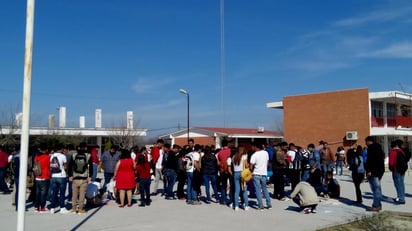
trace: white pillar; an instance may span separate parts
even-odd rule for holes
[[[133,129],[133,111],[127,111],[127,129]]]
[[[96,109],[95,112],[95,128],[101,128],[102,126],[102,110],[100,109]]]
[[[66,126],[66,107],[59,107],[59,128],[65,128]]]
[[[85,116],[80,116],[79,121],[79,128],[85,128]]]

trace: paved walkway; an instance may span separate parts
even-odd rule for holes
[[[152,197],[153,202],[151,206],[142,208],[134,205],[130,208],[120,208],[112,201],[100,208],[89,210],[88,215],[56,214],[43,214],[35,213],[31,207],[25,217],[27,230],[114,230],[118,231],[125,230],[134,230],[157,231],[162,230],[175,231],[190,230],[194,231],[203,230],[247,230],[312,230],[350,221],[373,213],[365,211],[365,207],[371,205],[372,198],[368,182],[361,185],[365,204],[361,206],[351,203],[355,197],[353,184],[349,175],[349,171],[345,170],[344,176],[336,176],[341,184],[341,199],[322,200],[317,209],[317,214],[304,214],[296,211],[297,207],[292,201],[283,202],[272,199],[273,209],[261,211],[252,208],[248,211],[240,210],[236,212],[227,207],[216,204],[186,205],[184,201],[174,200],[166,200],[159,196]],[[396,205],[392,203],[392,198],[396,195],[390,172],[386,172],[382,182],[382,188],[385,198],[382,210],[408,212],[412,213],[412,176],[406,174],[405,179],[406,193],[407,191],[406,205]],[[11,195],[0,195],[0,218],[1,230],[16,230],[17,214],[11,204]],[[273,188],[268,188],[271,193]],[[255,198],[250,200],[255,203]]]

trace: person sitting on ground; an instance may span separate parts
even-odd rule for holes
[[[294,190],[290,195],[294,202],[299,205],[302,210],[305,214],[312,213],[316,213],[316,208],[319,201],[317,194],[314,188],[308,183],[304,181],[300,181],[296,186]]]
[[[100,178],[96,178],[95,181],[88,183],[86,193],[86,206],[90,208],[93,208],[98,207],[102,204],[103,194],[104,196],[104,191],[102,188],[101,180]]]

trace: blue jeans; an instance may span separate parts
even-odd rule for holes
[[[253,175],[254,185],[256,193],[256,196],[259,208],[263,208],[262,195],[262,191],[263,193],[264,198],[265,196],[267,206],[269,207],[273,206],[271,204],[271,199],[268,192],[266,184],[267,183],[266,176],[260,175]]]
[[[92,182],[93,180],[94,182],[97,177],[98,168],[98,164],[94,163],[93,164],[93,173],[91,178]]]
[[[104,172],[104,183],[103,188],[105,192],[106,190],[106,185],[110,182],[114,175],[114,173],[112,173]]]
[[[65,206],[65,195],[67,182],[67,178],[66,177],[60,178],[62,177],[52,177],[50,183],[50,187],[52,192],[51,203],[51,208],[55,208],[57,203],[57,196],[59,192],[59,204],[60,208],[64,208]]]
[[[394,171],[393,173],[392,171],[392,176],[394,183],[395,188],[397,193],[397,199],[398,197],[400,202],[405,202],[405,188],[404,179],[404,175],[403,175],[399,173]]]
[[[36,186],[36,194],[35,205],[34,203],[35,208],[44,208],[46,204],[46,201],[49,188],[50,181],[48,180],[36,180],[35,184]]]
[[[142,204],[146,203],[150,201],[150,189],[151,179],[149,178],[145,178],[147,179],[140,179],[139,182],[139,187],[141,198],[141,202]]]
[[[371,176],[368,179],[368,181],[370,185],[371,190],[373,194],[373,202],[372,206],[375,207],[379,207],[381,206],[382,194],[381,187],[381,183],[379,177]]]
[[[308,182],[310,177],[310,170],[308,169],[304,169],[306,170],[302,170],[301,178],[301,182],[302,181]]]
[[[186,189],[187,197],[187,201],[196,201],[197,199],[197,194],[195,190],[193,188],[193,184],[192,186],[193,180],[193,172],[186,172],[187,187]]]
[[[176,172],[172,169],[165,169],[164,172],[164,177],[168,178],[167,179],[167,185],[165,195],[166,193],[166,197],[174,197],[173,188],[176,181],[177,176]]]
[[[211,185],[217,201],[219,200],[219,196],[217,188],[216,175],[212,174],[211,175],[207,174],[203,174],[203,181],[205,186],[206,196],[206,201],[210,201],[211,200],[210,191],[210,185]]]
[[[234,199],[234,204],[235,208],[238,207],[239,207],[239,200],[240,192],[242,191],[242,195],[245,207],[248,206],[248,193],[246,185],[245,186],[242,190],[241,188],[241,183],[242,185],[241,178],[241,171],[236,171],[238,172],[234,172],[234,181],[235,189],[234,196],[233,201]]]
[[[6,169],[5,167],[3,168],[4,167],[0,168],[0,191],[7,192],[9,191],[8,187],[5,181],[6,175]]]
[[[323,175],[323,180],[322,178],[323,182],[326,178],[327,173],[328,171],[332,171],[333,164],[332,161],[328,161],[330,162],[323,162],[321,166],[321,168]]]
[[[230,177],[230,174],[228,173],[222,173],[220,174],[221,184],[221,194],[220,203],[223,204],[228,204],[230,203],[230,199],[227,198],[227,187],[228,181]]]
[[[342,175],[343,173],[343,169],[344,161],[342,160],[337,160],[336,163],[336,174],[338,175]]]

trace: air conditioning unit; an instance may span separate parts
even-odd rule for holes
[[[346,134],[346,140],[358,140],[358,135],[357,131],[347,131]]]
[[[264,131],[264,127],[263,126],[259,126],[257,129],[258,134],[259,133],[263,133]]]

